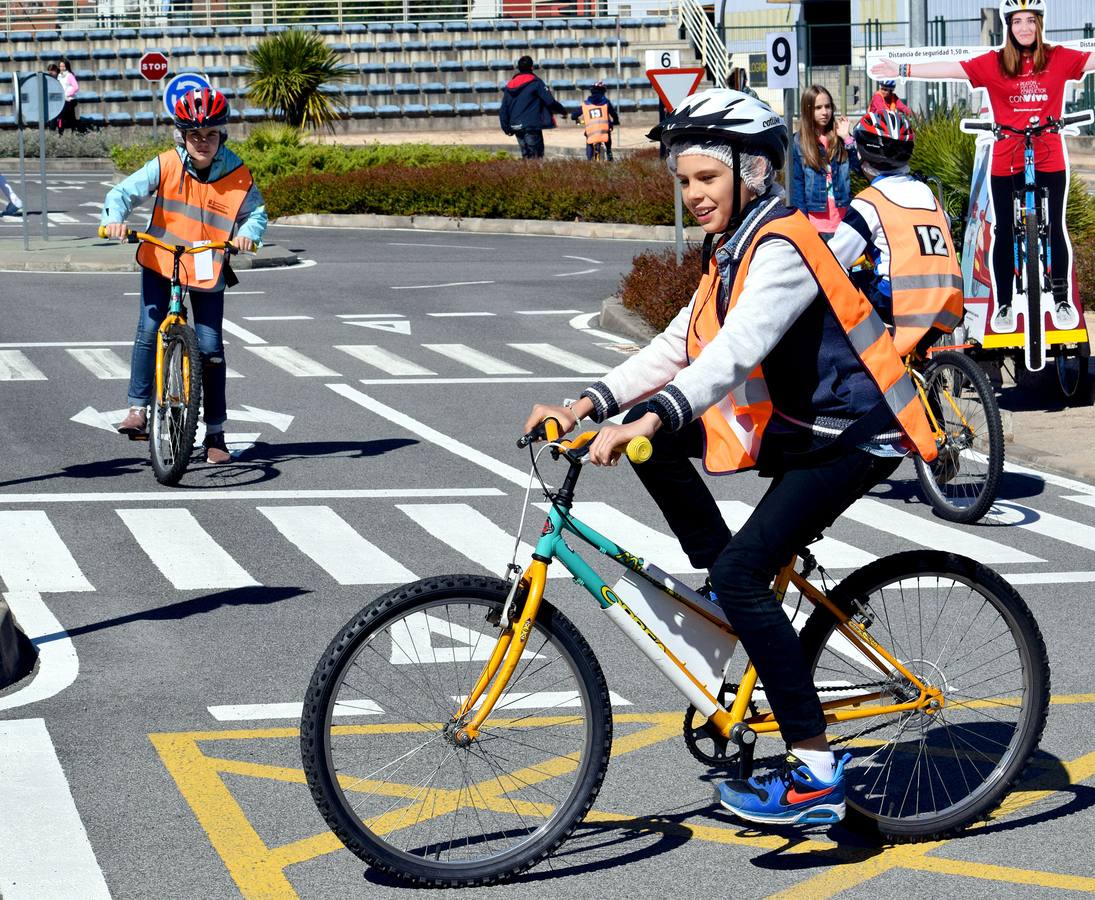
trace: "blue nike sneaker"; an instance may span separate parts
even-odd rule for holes
[[[840,822],[845,816],[844,765],[852,759],[851,754],[846,754],[838,761],[831,781],[822,781],[796,755],[788,754],[780,768],[764,775],[751,777],[747,780],[734,779],[721,783],[715,790],[715,801],[740,818],[751,822],[789,824],[825,824]]]

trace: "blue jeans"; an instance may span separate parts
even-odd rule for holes
[[[545,148],[542,130],[536,129],[527,129],[516,132],[516,136],[521,152],[523,158],[530,159],[543,158],[545,152]]]
[[[191,323],[196,332],[202,363],[204,418],[206,425],[222,425],[226,420],[226,371],[222,333],[224,289],[217,291],[191,291],[190,296]],[[148,269],[142,268],[140,309],[131,362],[131,375],[128,393],[128,405],[142,407],[149,404],[154,386],[156,341],[157,330],[167,313],[170,300],[170,280]]]

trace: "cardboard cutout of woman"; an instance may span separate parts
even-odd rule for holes
[[[1043,38],[1047,0],[1002,0],[1000,12],[1006,31],[1001,47],[989,51],[967,48],[909,48],[869,62],[872,77],[964,81],[987,92],[992,118],[998,123],[1020,129],[1062,114],[1066,85],[1095,70],[1095,42],[1088,40],[1056,45],[1047,44]],[[994,225],[990,261],[993,309],[990,322],[981,321],[982,331],[1004,335],[1016,332],[1017,318],[1013,303],[1015,269],[1013,192],[1024,188],[1024,137],[1005,132],[991,147],[991,175],[971,201],[978,204],[980,216],[990,216]],[[1060,332],[1082,328],[1081,308],[1072,285],[1072,254],[1064,219],[1069,177],[1067,152],[1062,135],[1048,132],[1034,139],[1035,182],[1048,201],[1048,237],[1051,296],[1048,310],[1052,326]],[[1028,350],[1028,367],[1041,369],[1045,359],[1032,359]],[[1026,331],[1031,328],[1022,307],[1018,309]],[[1037,324],[1045,330],[1045,309]],[[986,210],[984,200],[991,199],[991,210]],[[973,222],[966,227],[984,227]]]

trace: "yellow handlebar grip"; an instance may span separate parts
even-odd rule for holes
[[[646,462],[651,458],[653,450],[652,445],[649,439],[643,436],[638,436],[629,441],[626,448],[626,454],[628,458],[632,463],[639,464]]]
[[[106,226],[100,225],[98,229],[98,236],[101,238],[107,238],[108,236]]]

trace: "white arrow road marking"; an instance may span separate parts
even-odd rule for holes
[[[40,592],[22,591],[8,591],[4,596],[13,615],[26,635],[38,649],[38,670],[30,683],[13,693],[0,698],[0,711],[13,709],[53,697],[75,682],[79,671],[79,662],[75,648],[67,633],[43,601]],[[39,643],[40,638],[51,636],[50,640]]]
[[[225,442],[231,456],[235,458],[253,447],[262,433],[236,433],[224,432]],[[195,452],[200,453],[205,436],[205,427],[204,422],[199,422],[195,435]]]
[[[595,329],[591,327],[591,323],[595,320],[599,320],[599,312],[579,314],[567,322],[571,327],[582,331],[591,336],[617,343],[631,343],[630,339],[604,331]]]
[[[271,425],[284,433],[295,419],[293,415],[281,413],[243,404],[243,409],[230,409],[227,414],[230,420],[262,423]]]
[[[5,800],[0,806],[0,844],[5,850],[0,856],[0,892],[8,899],[79,897],[85,900],[110,900],[110,893],[96,859],[44,719],[0,721],[0,794]]]
[[[101,412],[90,406],[88,406],[70,418],[71,421],[102,429],[117,434],[116,424],[122,421],[128,413],[128,407],[117,410]]]
[[[380,321],[370,321],[357,320],[353,321],[346,321],[341,324],[370,328],[399,334],[411,335],[411,323],[406,320]]]
[[[563,258],[586,262],[598,265],[603,264],[603,261],[585,257],[572,255],[563,255]]]
[[[568,277],[589,274],[599,271],[596,267],[587,269],[570,272],[560,273],[554,273],[554,277]]]

